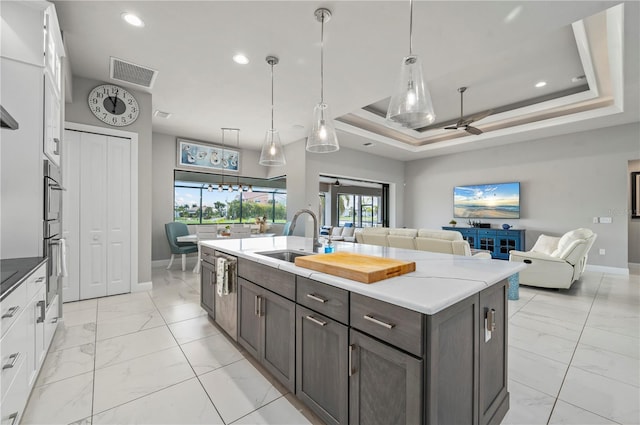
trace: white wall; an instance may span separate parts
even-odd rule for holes
[[[136,123],[118,129],[138,133],[138,247],[138,282],[151,282],[151,237],[152,195],[152,147],[152,98],[150,94],[127,88],[137,99],[140,109],[140,113]],[[88,108],[87,98],[90,91],[95,87],[106,82],[74,76],[73,81],[73,102],[65,104],[65,117],[66,121],[107,128],[114,128],[97,119]],[[64,165],[64,151],[62,160]]]
[[[631,211],[631,207],[623,213],[629,217],[628,243],[629,257],[629,263],[640,263],[640,218],[631,219],[631,215],[627,211]],[[630,176],[630,172],[640,172],[640,160],[635,160],[633,161],[629,161],[628,171]],[[629,182],[629,202],[631,202],[630,189],[630,179]],[[621,218],[624,214],[620,214]]]
[[[153,133],[152,170],[152,194],[151,222],[152,234],[149,243],[152,247],[152,257],[153,261],[168,259],[171,255],[164,228],[165,223],[173,221],[174,197],[174,171],[176,167],[176,136],[158,133]],[[258,165],[260,152],[251,150],[241,149],[241,168],[239,174],[244,177],[251,177],[266,178],[268,168]],[[206,143],[221,144],[218,140],[205,141],[199,140]]]
[[[521,220],[482,220],[496,227],[504,222],[526,229],[526,245],[529,250],[540,234],[559,235],[573,228],[584,227],[592,229],[599,235],[589,256],[589,264],[627,268],[628,234],[628,221],[625,216],[616,215],[616,211],[626,211],[628,203],[628,161],[640,158],[640,123],[625,125],[519,143],[500,147],[407,162],[406,171],[406,223],[408,227],[439,228],[450,221],[453,211],[453,187],[457,185],[521,181]],[[613,224],[593,224],[592,218],[598,216],[613,216]],[[600,248],[606,248],[606,256],[597,255]]]

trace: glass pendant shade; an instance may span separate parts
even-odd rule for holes
[[[388,109],[386,118],[392,125],[415,129],[424,127],[434,122],[435,115],[430,93],[424,82],[421,62],[419,57],[415,55],[410,55],[403,59],[401,68],[399,84],[395,93],[391,98]]]
[[[325,153],[334,152],[339,150],[339,145],[334,125],[330,114],[328,105],[324,103],[319,103],[314,107],[313,120],[313,126],[309,136],[307,139],[306,150],[313,153]]]
[[[265,141],[264,141],[259,161],[259,165],[270,166],[281,166],[286,164],[286,161],[283,148],[278,130],[271,129],[266,131]]]

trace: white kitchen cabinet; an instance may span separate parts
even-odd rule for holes
[[[46,295],[46,262],[44,262],[0,303],[2,335],[0,342],[0,375],[2,383],[0,393],[1,400],[0,409],[0,421],[1,425],[10,424],[18,424],[32,388],[42,365],[53,334],[51,330],[46,327],[45,299]],[[57,307],[52,303],[49,308],[55,308],[57,313]]]
[[[63,79],[62,58],[65,54],[60,30],[54,6],[49,6],[44,12],[44,94],[44,154],[59,167],[60,163],[60,157],[63,99],[62,91],[63,87]]]
[[[61,101],[59,95],[55,92],[54,85],[46,74],[44,80],[44,151],[48,158],[57,165],[60,165],[61,127]]]

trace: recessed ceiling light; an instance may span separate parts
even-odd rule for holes
[[[134,14],[125,12],[121,16],[123,20],[124,20],[128,23],[133,26],[140,27],[144,27],[144,23],[141,18],[140,18]]]
[[[581,75],[579,76],[574,77],[570,80],[574,83],[582,82],[582,81],[586,80],[586,76],[585,75]]]
[[[249,59],[244,55],[242,54],[237,54],[233,56],[233,59],[236,63],[244,65],[249,63]]]
[[[537,88],[540,88],[546,86],[547,84],[547,82],[545,81],[541,81],[535,84],[536,89]]]
[[[154,113],[154,116],[161,118],[167,119],[171,117],[172,114],[170,113],[158,110],[157,109]]]

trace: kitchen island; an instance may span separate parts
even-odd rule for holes
[[[218,254],[237,259],[229,290],[237,297],[237,326],[231,336],[280,381],[327,423],[414,423],[437,424],[452,423],[479,424],[500,423],[510,405],[507,387],[507,278],[525,267],[521,264],[359,244],[335,243],[336,250],[416,262],[416,271],[370,284],[366,284],[299,267],[292,262],[269,257],[270,253],[287,252],[298,254],[313,253],[312,240],[299,237],[275,237],[202,242],[204,261],[214,261]],[[201,302],[216,321],[217,281],[215,266],[202,275]]]

